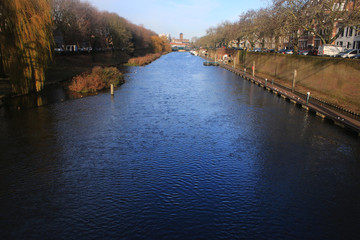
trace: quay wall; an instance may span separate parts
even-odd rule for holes
[[[291,87],[293,78],[295,68],[297,72],[296,79],[296,90],[302,92],[311,91],[312,95],[330,102],[337,105],[350,108],[359,113],[360,109],[360,59],[348,59],[313,56],[289,55],[271,53],[259,53],[240,51],[229,49],[216,49],[216,58],[219,59],[225,54],[229,54],[235,60],[236,68],[242,69],[246,68],[249,74],[252,68],[253,62],[255,62],[255,73],[257,76],[280,81],[284,86]],[[209,57],[214,59],[215,55],[215,50],[209,50]],[[234,65],[230,61],[229,65]]]

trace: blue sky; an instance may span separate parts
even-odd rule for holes
[[[235,21],[241,13],[245,12],[250,9],[257,9],[267,6],[267,0],[131,0],[86,0],[100,10],[105,10],[110,12],[114,12],[123,17],[136,24],[141,24],[145,27],[154,31],[159,34],[162,33],[170,33],[172,37],[178,37],[180,32],[184,33],[184,38],[190,39],[195,36],[198,37],[205,35],[206,29],[212,26],[215,26],[223,21]]]

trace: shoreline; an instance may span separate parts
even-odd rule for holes
[[[262,79],[257,76],[253,76],[242,71],[238,69],[232,67],[226,64],[220,64],[219,66],[241,77],[245,80],[247,80],[272,93],[282,98],[287,101],[296,105],[309,112],[314,114],[318,117],[325,121],[327,120],[331,122],[335,125],[345,130],[356,134],[356,137],[360,137],[360,120],[346,115],[334,110],[327,107],[314,102],[307,102],[303,95],[299,95],[299,94],[288,89],[286,89],[287,87],[276,84],[272,84],[271,81],[266,81]]]
[[[89,53],[83,54],[64,54],[60,55],[54,54],[53,61],[49,66],[46,72],[46,79],[44,83],[45,88],[39,92],[31,92],[27,94],[11,94],[11,84],[9,89],[9,91],[3,94],[0,94],[0,109],[4,106],[8,100],[13,98],[24,97],[36,94],[40,94],[48,88],[55,85],[63,85],[64,89],[68,87],[74,77],[83,73],[90,72],[94,66],[110,67],[114,67],[119,68],[124,67],[135,66],[133,65],[127,65],[128,61],[132,58],[127,54],[123,52],[113,52],[109,51],[107,52],[100,52],[93,54]],[[147,61],[147,63],[142,65],[136,65],[137,66],[144,66],[156,60],[166,53],[163,53],[155,58],[151,58],[151,61]],[[141,58],[151,55],[155,55],[152,53],[150,53],[140,57]],[[99,92],[107,90],[111,88],[107,88],[100,91]],[[139,58],[138,56],[133,58]],[[121,86],[122,84],[118,85]]]

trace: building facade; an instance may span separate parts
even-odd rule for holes
[[[171,46],[173,51],[180,50],[189,50],[190,44],[190,40],[188,39],[184,39],[183,37],[183,33],[180,33],[179,37],[180,37],[179,39],[173,38],[171,39],[170,44]]]

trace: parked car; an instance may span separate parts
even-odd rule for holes
[[[66,45],[66,51],[69,52],[77,52],[78,50],[78,49],[77,45]]]
[[[262,51],[261,48],[254,48],[254,52],[261,52]]]
[[[356,55],[352,58],[354,58],[359,59],[360,57],[360,53]]]
[[[287,49],[282,49],[277,52],[278,53],[285,54],[285,53]]]
[[[350,58],[354,57],[358,54],[360,53],[360,49],[351,49],[347,50],[338,54],[339,55],[335,55],[338,57],[345,58]]]
[[[326,45],[319,46],[318,51],[318,55],[323,56],[329,56],[333,57],[340,53],[341,52],[345,51],[345,47],[341,46],[332,45],[328,44],[324,44]]]
[[[302,50],[298,52],[298,55],[308,55],[309,51],[307,50]]]
[[[63,52],[65,50],[62,48],[54,48],[54,51],[57,52]]]
[[[316,49],[313,49],[309,50],[309,51],[307,55],[312,56],[317,56],[318,54],[318,50]]]
[[[294,54],[293,49],[289,49],[284,52],[286,54],[293,54],[293,52]]]

